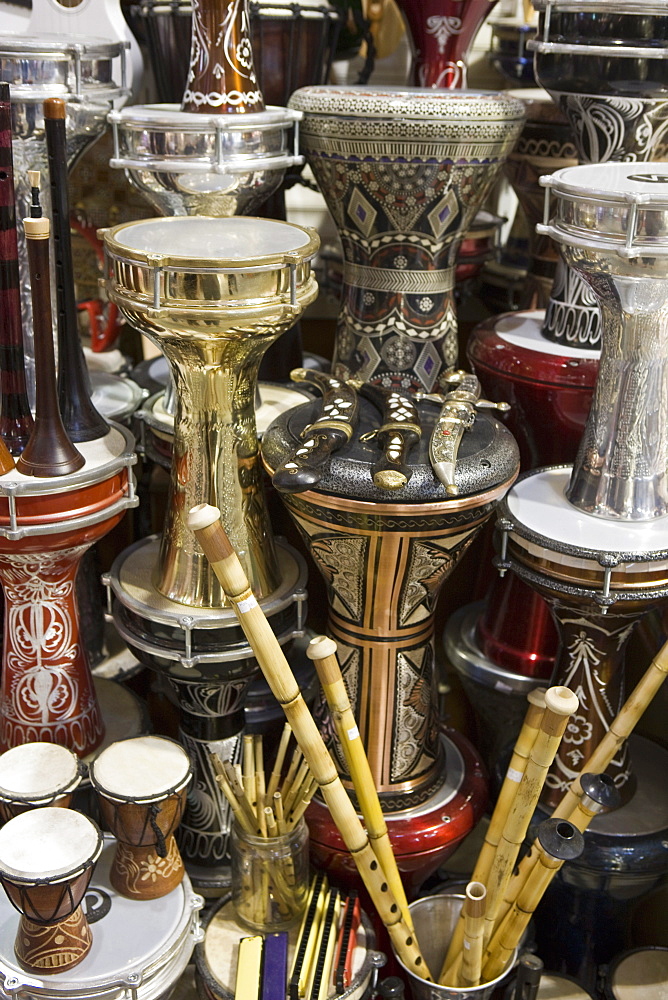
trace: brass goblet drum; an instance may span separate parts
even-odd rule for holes
[[[209,764],[209,752],[214,749],[224,759],[233,759],[243,722],[243,701],[256,664],[217,581],[185,520],[188,509],[205,499],[219,507],[257,595],[283,644],[302,631],[305,572],[304,560],[285,543],[274,542],[264,497],[254,410],[258,366],[267,347],[293,323],[318,292],[309,264],[319,245],[315,233],[293,224],[253,218],[220,219],[179,217],[122,224],[105,233],[105,249],[110,267],[109,296],[128,320],[161,347],[170,364],[177,395],[168,511],[162,537],[148,537],[121,553],[109,574],[109,587],[116,600],[114,617],[118,630],[142,663],[166,673],[176,689],[182,710],[182,740],[197,768],[178,836],[185,862],[198,866],[200,884],[223,884],[230,879],[226,861],[230,819]]]

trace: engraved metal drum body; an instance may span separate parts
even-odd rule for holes
[[[466,86],[466,58],[470,47],[482,23],[495,6],[497,0],[398,0],[398,5],[406,19],[413,39],[415,60],[413,72],[415,84],[427,88],[461,88]]]
[[[284,106],[295,89],[306,85],[323,83],[327,79],[339,26],[339,12],[325,0],[299,0],[293,3],[270,0],[266,2],[251,1],[249,5],[251,39],[258,82],[267,102],[272,105]],[[126,7],[126,17],[144,50],[151,68],[159,102],[179,103],[185,88],[190,56],[190,40],[192,16],[192,0],[141,0]]]
[[[250,115],[189,113],[181,111],[179,105],[142,105],[111,112],[108,117],[113,129],[114,153],[109,165],[125,169],[130,182],[140,190],[154,208],[163,215],[203,215],[228,216],[253,213],[279,187],[286,169],[303,161],[298,153],[296,124],[300,116],[287,108],[273,107]]]
[[[102,743],[104,729],[92,681],[87,653],[80,636],[74,583],[79,561],[86,550],[119,522],[127,508],[137,506],[132,472],[134,439],[123,427],[113,426],[104,438],[79,445],[86,462],[79,472],[46,480],[22,475],[14,469],[0,478],[0,577],[5,597],[5,628],[3,650],[1,746],[6,748],[33,741],[59,742],[84,757]]]
[[[87,891],[85,903],[88,920],[92,927],[92,943],[89,953],[73,971],[55,971],[48,975],[25,971],[11,952],[11,936],[20,918],[5,899],[0,897],[0,915],[9,937],[4,936],[0,948],[0,996],[7,999],[18,994],[31,1000],[69,1000],[73,997],[100,1000],[166,1000],[185,971],[195,944],[203,938],[198,917],[204,899],[194,893],[187,877],[168,895],[156,900],[139,903],[120,896],[110,883],[109,872],[115,849],[113,838],[105,837],[103,848]]]
[[[90,929],[81,905],[90,881],[95,863],[102,849],[102,836],[96,825],[83,814],[70,810],[48,807],[30,811],[14,817],[0,831],[0,882],[10,902],[21,915],[14,946],[15,957],[26,969],[38,974],[49,974],[71,969],[82,961],[90,950],[92,942]]]
[[[0,818],[6,821],[19,814],[33,808],[52,806],[64,808],[69,806],[74,792],[82,781],[82,769],[76,756],[66,748],[52,743],[32,742],[15,747],[0,755]]]
[[[314,87],[295,92],[289,105],[305,114],[300,128],[301,144],[339,229],[344,251],[344,289],[335,342],[334,367],[336,375],[387,384],[389,379],[397,388],[432,391],[457,357],[457,330],[453,290],[458,248],[485,195],[520,134],[525,112],[520,102],[501,94],[470,92],[435,92],[417,89]]]
[[[374,426],[374,408],[361,397],[359,428],[349,444],[332,456],[318,487],[297,494],[281,494],[325,580],[330,601],[328,631],[336,639],[340,661],[378,792],[383,800],[400,870],[405,872],[414,891],[466,832],[482,796],[481,773],[474,756],[459,737],[443,739],[436,715],[435,692],[434,612],[439,589],[514,478],[517,465],[517,450],[509,433],[493,418],[478,415],[472,430],[464,436],[456,468],[460,495],[450,498],[434,474],[428,458],[428,438],[439,411],[426,403],[418,404],[424,433],[411,461],[413,473],[405,486],[391,494],[375,485],[371,474],[378,448],[363,438]],[[275,470],[299,443],[301,431],[313,421],[317,408],[305,405],[278,419],[263,437],[262,456],[269,470]],[[351,877],[341,841],[322,806],[315,804],[308,813],[312,848],[323,863]],[[345,777],[346,762],[337,758]]]
[[[318,291],[309,266],[319,242],[311,231],[286,223],[251,218],[219,219],[197,217],[148,220],[119,226],[104,235],[111,272],[109,294],[126,318],[161,347],[168,359],[177,391],[170,492],[163,538],[150,537],[135,544],[119,555],[109,575],[110,594],[115,598],[114,618],[120,633],[142,663],[167,673],[182,706],[181,736],[197,768],[178,839],[185,859],[201,869],[197,884],[229,884],[227,844],[231,819],[208,761],[211,749],[230,760],[236,754],[247,686],[258,666],[217,581],[185,521],[190,507],[205,500],[222,509],[225,526],[245,564],[255,592],[283,644],[302,632],[306,571],[304,561],[286,543],[274,543],[264,496],[254,409],[258,367],[265,349],[296,320]]]
[[[48,165],[42,104],[46,98],[57,97],[66,101],[67,156],[70,169],[81,154],[105,129],[107,115],[114,103],[128,95],[125,77],[125,54],[129,43],[111,42],[94,38],[0,34],[0,79],[10,84],[13,133],[13,155],[18,219],[28,218],[31,197],[28,170],[40,170],[43,178],[48,178]],[[34,393],[34,358],[32,346],[32,305],[23,226],[18,226],[18,239],[21,281],[21,304],[29,391]],[[44,215],[50,215],[50,191],[48,183],[42,185],[41,200]]]
[[[551,95],[571,123],[583,164],[619,160],[644,161],[665,159],[667,149],[668,17],[664,3],[643,4],[640,0],[587,0],[579,5],[569,0],[537,0],[536,7],[541,13],[538,38],[528,46],[534,49],[536,79]],[[560,266],[551,301],[547,308],[543,333],[550,341],[592,348],[600,345],[600,321],[596,301],[589,288]]]
[[[196,976],[198,995],[204,1000],[234,1000],[238,945],[241,928],[236,920],[232,902],[228,899],[223,899],[220,904],[211,914],[205,926],[204,941],[195,949]],[[362,912],[353,955],[350,985],[341,993],[330,993],[331,1000],[361,1000],[368,995],[367,991],[375,985],[378,969],[384,965],[386,960],[383,954],[375,950],[375,937],[371,923],[366,914]],[[289,931],[288,948],[288,969],[292,963],[297,941],[298,927]]]

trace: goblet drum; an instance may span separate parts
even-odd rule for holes
[[[501,94],[470,92],[434,93],[420,89],[308,87],[294,93],[289,106],[302,112],[301,144],[339,230],[344,250],[343,294],[334,347],[334,374],[393,385],[399,388],[431,391],[457,359],[457,330],[453,289],[459,244],[520,133],[525,113],[520,102]]]
[[[44,806],[69,807],[74,792],[82,781],[82,770],[77,756],[64,747],[50,743],[34,742],[15,747],[0,756],[0,817],[5,821],[30,809]]]
[[[90,950],[92,939],[87,919],[81,905],[93,872],[93,867],[102,850],[102,836],[96,825],[84,815],[70,810],[47,807],[30,811],[11,819],[0,831],[0,881],[12,905],[22,914],[14,946],[16,956],[25,968],[40,973],[62,972],[78,964]]]
[[[110,873],[110,882],[120,894],[132,899],[155,899],[168,894],[183,880],[184,868],[174,836],[184,809],[187,787],[192,777],[192,767],[187,754],[178,743],[162,737],[144,736],[115,743],[102,751],[89,766],[90,780],[98,795],[101,819],[119,841]]]
[[[156,900],[135,901],[119,896],[111,884],[109,874],[115,851],[115,841],[108,834],[85,896],[86,913],[93,932],[92,947],[82,962],[71,970],[26,970],[12,953],[12,940],[20,917],[0,893],[0,920],[5,931],[0,942],[0,988],[4,998],[16,991],[30,1000],[71,1000],[73,996],[113,1000],[167,1000],[185,971],[195,945],[202,937],[199,914],[204,902],[201,896],[195,894],[187,877],[169,894]]]
[[[36,35],[0,34],[0,78],[11,86],[13,149],[18,218],[29,217],[31,196],[28,170],[39,170],[44,178],[49,176],[43,110],[43,101],[52,96],[66,100],[67,158],[70,169],[81,154],[105,129],[106,117],[114,102],[127,96],[125,57],[128,44],[87,37],[64,38],[56,35]],[[21,281],[21,300],[28,386],[34,392],[34,354],[32,346],[32,307],[25,241],[22,226],[17,230]],[[42,186],[41,201],[44,215],[51,216],[49,184]],[[114,82],[114,60],[120,59],[121,82]]]
[[[376,409],[361,396],[359,426],[350,442],[331,457],[317,486],[302,492],[280,494],[325,580],[329,598],[329,632],[336,640],[342,669],[400,867],[413,892],[467,833],[484,804],[484,779],[476,756],[459,734],[441,733],[436,714],[435,685],[434,612],[439,589],[514,478],[517,470],[517,450],[511,435],[493,418],[480,413],[463,438],[455,470],[459,496],[450,496],[429,465],[428,444],[439,411],[426,402],[417,404],[423,434],[409,462],[412,473],[405,486],[391,493],[375,484],[372,474],[379,448],[368,437],[377,425]],[[270,471],[276,470],[300,445],[302,431],[313,422],[317,407],[310,403],[281,416],[266,432],[262,445],[263,460]],[[354,878],[352,863],[323,805],[316,802],[308,813],[312,850],[321,863],[349,881]],[[338,763],[347,781],[345,762],[339,757]]]
[[[638,0],[587,0],[579,5],[570,0],[537,0],[536,7],[541,13],[538,38],[528,46],[535,51],[536,80],[544,87],[571,122],[582,162],[596,163],[611,160],[660,160],[665,158],[668,132],[666,90],[668,82],[668,12],[661,2],[645,4]],[[553,294],[546,312],[543,335],[552,342],[597,348],[600,342],[600,320],[596,300],[587,284],[578,280],[564,265],[559,268]]]
[[[483,22],[496,4],[496,0],[397,0],[398,5],[404,14],[414,43],[415,57],[413,73],[416,85],[428,88],[462,88],[466,86],[467,56],[470,47]]]
[[[284,106],[293,91],[302,86],[321,83],[327,79],[339,26],[339,12],[325,0],[298,0],[294,2],[250,2],[250,34],[259,86],[269,104]],[[140,0],[125,7],[125,15],[136,36],[140,39],[152,70],[159,102],[167,103],[180,102],[186,83],[190,54],[190,33],[192,17],[192,0]]]
[[[169,361],[176,388],[170,491],[163,540],[152,537],[136,543],[118,556],[109,574],[110,592],[116,600],[114,616],[120,633],[142,663],[167,673],[177,692],[182,708],[181,737],[197,767],[179,837],[186,862],[199,867],[198,883],[229,884],[228,840],[231,820],[208,759],[212,749],[228,760],[236,755],[247,685],[258,667],[219,585],[187,525],[186,512],[205,498],[223,510],[226,527],[243,559],[255,591],[283,644],[301,632],[306,572],[304,561],[285,543],[274,544],[263,489],[254,408],[258,366],[265,349],[292,324],[318,291],[309,266],[318,246],[317,235],[296,225],[252,218],[218,219],[194,217],[149,220],[119,226],[104,235],[110,268],[109,295],[129,321],[158,344]]]
[[[119,522],[127,508],[137,506],[132,473],[134,438],[125,428],[113,426],[106,437],[79,445],[86,464],[77,473],[45,479],[25,476],[13,469],[0,478],[0,578],[5,598],[4,639],[2,661],[2,709],[0,725],[0,743],[3,749],[34,741],[59,742],[83,757],[95,750],[103,739],[104,729],[93,685],[87,653],[80,635],[74,583],[79,561],[86,550]]]

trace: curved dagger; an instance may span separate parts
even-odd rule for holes
[[[476,376],[461,370],[450,372],[445,381],[458,386],[443,396],[435,394],[417,394],[417,398],[441,403],[441,412],[432,433],[429,451],[431,464],[437,477],[443,484],[448,494],[454,496],[458,495],[459,490],[455,483],[455,471],[458,453],[464,432],[473,426],[477,408],[495,408],[505,412],[510,408],[508,403],[496,403],[480,399],[481,386]]]
[[[371,470],[373,481],[377,487],[386,490],[397,490],[403,488],[411,478],[413,471],[407,463],[407,456],[420,439],[422,431],[418,410],[412,399],[391,388],[361,383],[349,379],[349,384],[353,385],[364,397],[370,400],[382,414],[382,422],[380,427],[361,436],[360,440],[367,441],[375,438],[383,453]]]
[[[303,443],[297,447],[287,459],[278,466],[272,477],[272,483],[280,492],[295,493],[306,491],[320,481],[323,467],[331,455],[350,440],[358,421],[359,403],[357,392],[355,388],[327,373],[299,368],[289,373],[292,381],[307,383],[318,389],[322,395],[322,414],[301,432]]]

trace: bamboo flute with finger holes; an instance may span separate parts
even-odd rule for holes
[[[399,906],[385,879],[354,806],[342,784],[334,763],[310,712],[278,641],[251,590],[243,568],[220,522],[220,512],[210,505],[202,504],[190,510],[188,521],[238,617],[239,621],[274,696],[282,706],[289,722],[345,844],[350,852],[371,899],[388,931],[396,952],[406,966],[418,977],[429,980],[431,976],[414,935],[406,925]]]

